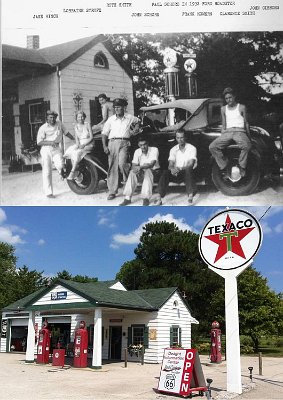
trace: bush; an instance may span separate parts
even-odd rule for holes
[[[249,336],[241,335],[240,338],[240,344],[241,354],[250,354],[254,352],[253,347],[253,342],[251,338]]]
[[[207,354],[208,353],[209,355],[210,351],[210,343],[208,342],[203,342],[205,343],[201,343],[196,346],[197,349],[199,353],[203,353]]]

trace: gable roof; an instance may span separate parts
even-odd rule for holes
[[[114,49],[111,43],[108,43],[107,37],[101,34],[75,40],[37,50],[24,48],[3,44],[2,48],[3,70],[7,64],[7,68],[10,65],[15,65],[15,63],[23,63],[26,65],[31,65],[41,67],[45,66],[51,71],[58,66],[62,69],[79,57],[98,43],[103,43],[104,47],[108,50],[115,59],[119,65],[123,68],[130,78],[132,78],[131,72],[122,59],[122,58]]]
[[[94,307],[104,307],[119,308],[148,311],[156,311],[177,291],[177,287],[126,291],[109,288],[115,281],[113,281],[82,283],[66,280],[59,279],[49,287],[41,289],[36,292],[5,307],[2,311],[12,311],[36,309],[37,307],[32,305],[38,300],[58,285],[60,285],[86,299]],[[64,304],[62,304],[62,308],[64,308]]]

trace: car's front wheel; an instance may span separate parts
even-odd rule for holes
[[[97,169],[89,160],[83,159],[80,163],[76,176],[74,180],[67,180],[68,185],[73,192],[80,195],[86,195],[91,194],[95,192],[98,186],[99,181]]]
[[[214,159],[212,170],[212,179],[214,184],[219,191],[226,195],[230,196],[234,196],[249,195],[255,191],[259,183],[261,174],[260,169],[259,160],[254,153],[249,153],[245,176],[241,177],[240,170],[238,164],[238,154],[233,153],[228,156],[229,162],[227,168],[227,175],[224,177],[217,164]]]

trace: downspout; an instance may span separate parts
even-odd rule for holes
[[[58,113],[59,119],[62,123],[62,104],[61,87],[61,72],[58,64],[56,67],[57,80],[57,84],[58,102]],[[63,154],[64,154],[64,135],[62,135],[61,145]]]

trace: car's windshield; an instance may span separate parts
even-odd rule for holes
[[[146,111],[143,116],[143,126],[153,126],[154,128],[159,130],[176,129],[184,123],[189,117],[191,115],[189,111],[179,108],[165,109]]]

